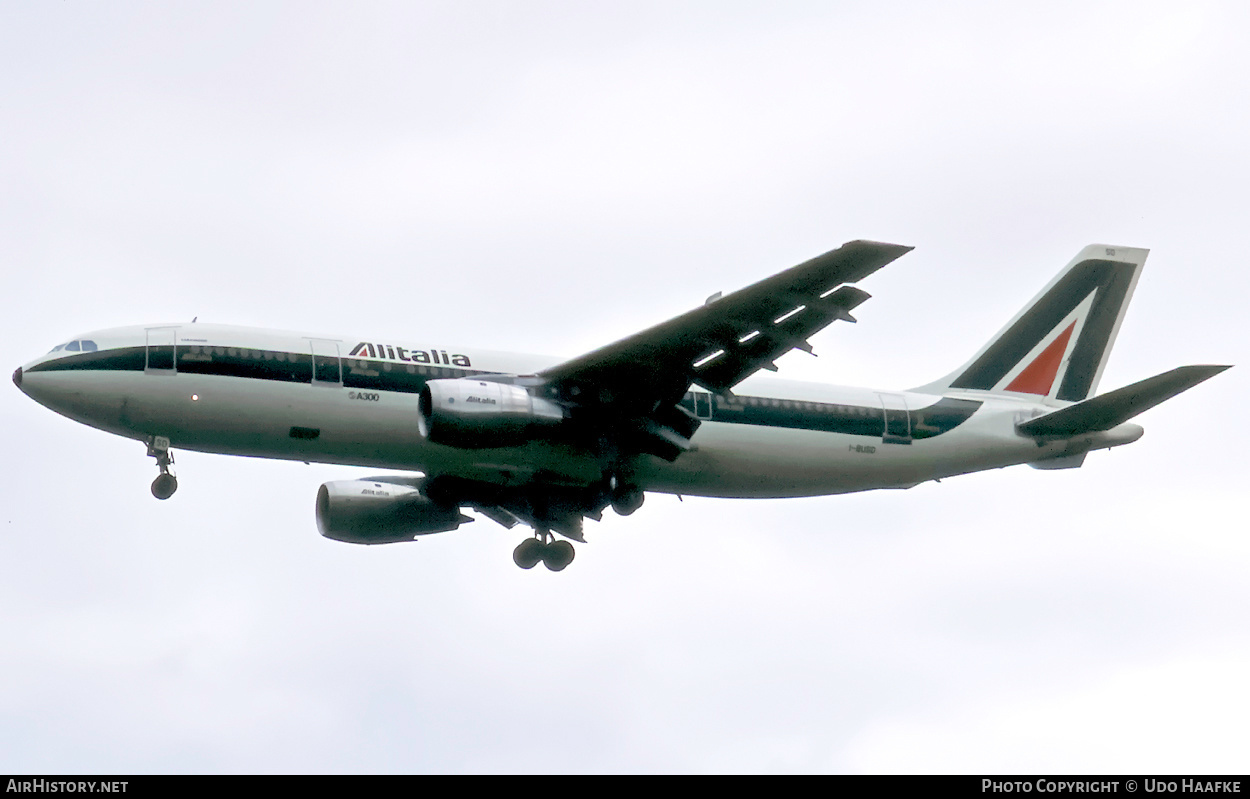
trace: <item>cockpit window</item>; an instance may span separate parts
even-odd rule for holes
[[[68,352],[94,352],[98,351],[98,347],[95,341],[89,340],[80,340],[59,344],[47,353],[49,354],[64,350]]]

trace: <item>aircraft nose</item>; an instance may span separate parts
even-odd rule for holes
[[[18,367],[13,374],[12,379],[16,386],[20,388],[22,383],[22,375],[23,371],[21,367]]]

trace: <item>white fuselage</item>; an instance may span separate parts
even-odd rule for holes
[[[459,475],[487,480],[536,474],[573,484],[591,484],[601,476],[601,464],[593,455],[566,444],[542,441],[508,449],[463,449],[428,443],[418,430],[416,385],[427,379],[488,373],[532,374],[556,359],[444,348],[430,349],[207,324],[117,328],[82,336],[95,350],[55,351],[22,367],[19,387],[33,399],[76,421],[140,441],[163,435],[174,449]],[[951,392],[942,396],[752,378],[735,389],[735,399],[714,398],[700,391],[688,396],[689,408],[704,420],[692,440],[694,447],[671,463],[642,455],[634,470],[644,490],[718,497],[809,496],[913,485],[936,478],[1052,458],[1135,440],[1142,430],[1129,424],[1082,442],[1040,443],[1016,433],[1014,424],[1066,404],[978,392]],[[314,380],[281,373],[289,362],[292,372],[311,369]]]

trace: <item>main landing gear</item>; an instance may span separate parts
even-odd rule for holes
[[[611,491],[611,504],[614,511],[621,516],[628,516],[635,512],[643,505],[645,498],[644,492],[635,486],[625,485],[618,486],[614,484]]]
[[[522,517],[518,518],[515,511],[501,523],[510,528],[519,521],[524,520],[536,529],[535,536],[522,542],[514,549],[513,560],[522,569],[533,569],[540,561],[551,571],[561,571],[573,561],[575,554],[574,546],[566,540],[555,540],[551,530],[555,530],[561,535],[583,543],[582,518],[600,519],[602,511],[609,505],[621,516],[628,516],[641,508],[645,498],[644,490],[631,482],[620,481],[612,475],[605,486],[591,487],[580,494],[524,496]]]
[[[177,489],[177,478],[170,470],[170,466],[174,463],[173,455],[169,448],[169,439],[162,436],[155,436],[148,439],[147,446],[147,455],[156,459],[160,472],[151,485],[151,491],[154,497],[161,500],[165,500],[172,496]]]
[[[527,539],[515,548],[513,555],[514,562],[522,569],[531,569],[541,560],[549,570],[558,572],[567,567],[575,557],[574,547],[566,540],[552,540],[551,532],[541,531],[533,538]]]
[[[522,569],[533,569],[540,561],[551,571],[562,571],[574,561],[575,551],[572,542],[585,543],[583,528],[585,519],[600,521],[606,509],[610,507],[623,516],[636,512],[645,500],[644,490],[632,473],[617,474],[606,469],[600,479],[588,484],[564,484],[543,482],[533,478],[498,483],[450,475],[428,476],[419,491],[436,505],[467,507],[474,509],[508,529],[524,524],[534,530],[534,535],[515,547],[512,560]]]

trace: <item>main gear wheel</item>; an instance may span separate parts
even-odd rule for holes
[[[561,571],[571,563],[575,556],[575,550],[570,542],[562,540],[551,540],[551,533],[540,533],[538,536],[524,540],[513,551],[513,561],[522,569],[531,569],[541,561],[550,571]]]
[[[521,542],[513,551],[513,558],[516,565],[523,569],[531,569],[542,559],[543,543],[536,538],[529,538]]]

